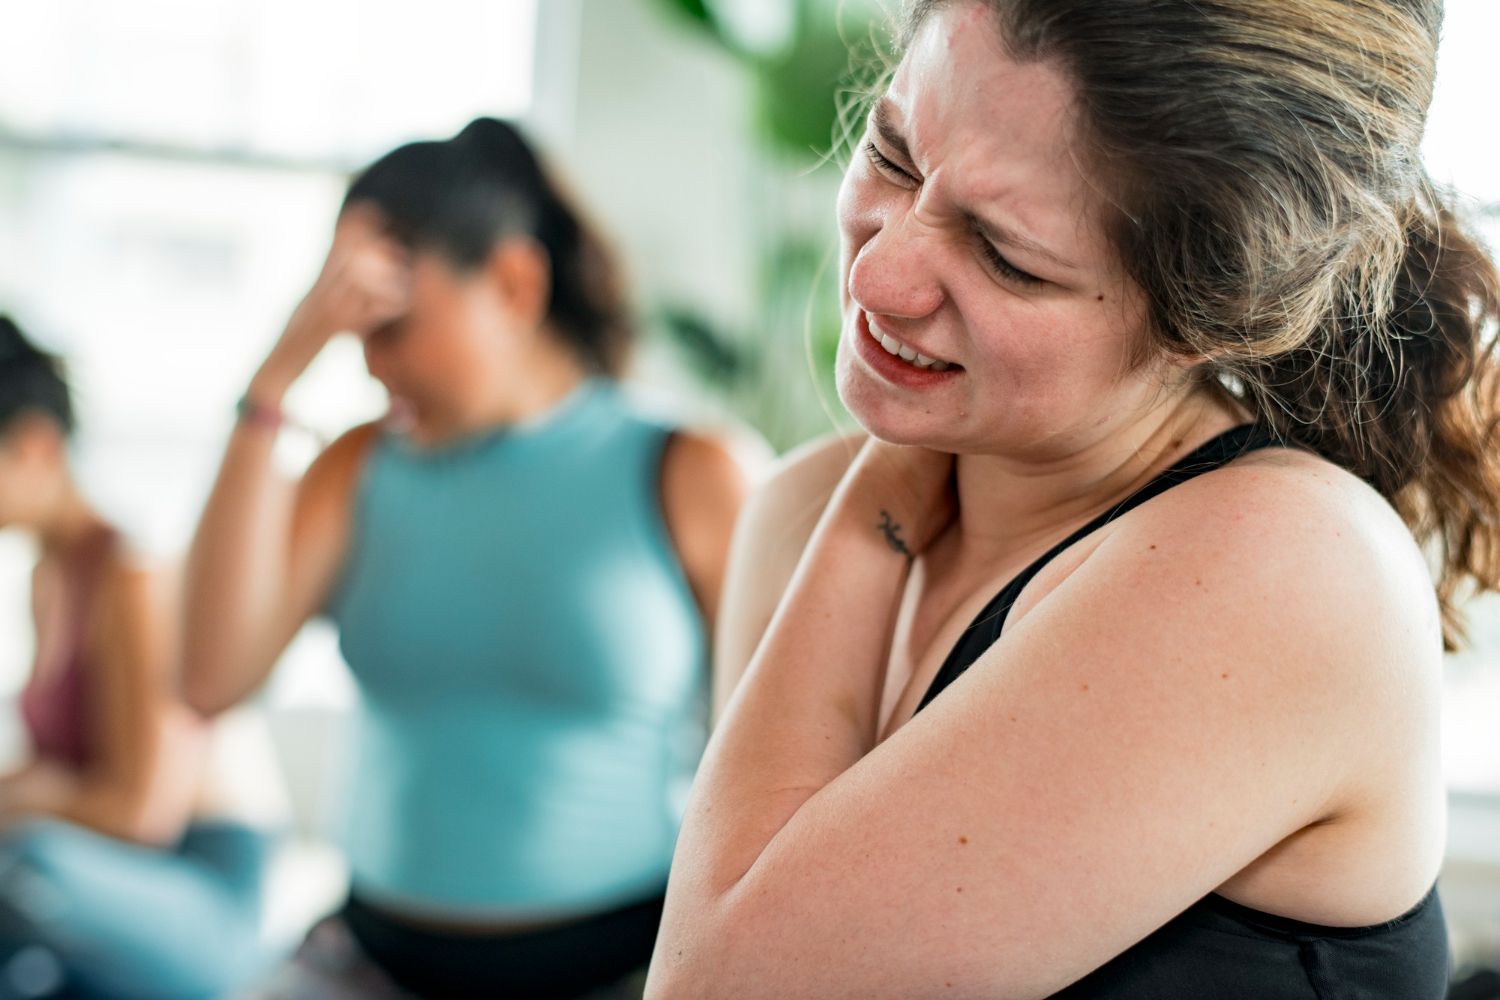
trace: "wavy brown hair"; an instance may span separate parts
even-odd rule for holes
[[[1012,59],[1058,64],[1076,84],[1079,150],[1114,205],[1108,236],[1150,303],[1154,346],[1201,361],[1193,376],[1229,391],[1286,443],[1308,448],[1360,476],[1390,502],[1433,556],[1446,640],[1451,648],[1463,637],[1458,601],[1468,589],[1500,589],[1500,375],[1492,345],[1500,308],[1500,276],[1492,259],[1464,227],[1421,167],[1419,149],[1435,75],[1442,0],[983,0]],[[901,30],[903,47],[944,0],[909,3]]]

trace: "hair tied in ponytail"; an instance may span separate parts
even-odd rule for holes
[[[491,117],[481,117],[473,120],[450,141],[460,149],[473,154],[500,168],[511,182],[539,180],[541,169],[536,157],[517,129],[507,122]]]

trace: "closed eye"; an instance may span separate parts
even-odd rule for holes
[[[877,170],[894,182],[906,187],[913,187],[919,183],[917,178],[884,155],[873,141],[866,141],[864,148],[865,153]]]
[[[980,253],[988,269],[999,278],[1024,287],[1032,288],[1044,285],[1045,281],[1020,269],[1008,261],[982,232],[975,231],[974,235],[978,242]],[[920,184],[919,179],[883,154],[874,141],[870,140],[864,144],[864,152],[879,173],[903,188],[914,188]]]
[[[976,233],[981,255],[991,270],[1003,279],[1028,287],[1035,287],[1045,284],[1044,280],[1021,270],[1007,260],[989,240],[981,234]]]

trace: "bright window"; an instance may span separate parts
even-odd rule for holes
[[[317,270],[349,170],[407,139],[449,135],[478,114],[521,117],[530,109],[537,0],[429,0],[421,5],[319,0],[9,0],[0,7],[0,306],[70,359],[83,427],[77,456],[86,487],[108,512],[148,545],[174,554],[184,548],[230,425],[232,404]],[[330,434],[380,410],[382,395],[364,373],[357,344],[344,343],[323,357],[290,404],[301,417]],[[0,696],[18,688],[31,656],[24,594],[30,553],[16,538],[0,539]],[[349,689],[327,631],[314,628],[288,655],[299,663],[278,673],[277,698],[344,701]]]
[[[1438,81],[1423,149],[1429,170],[1437,182],[1453,186],[1482,220],[1482,230],[1492,250],[1500,251],[1500,133],[1494,129],[1493,41],[1500,36],[1500,5],[1491,0],[1448,0],[1440,56]],[[1500,794],[1500,658],[1500,598],[1490,596],[1474,603],[1470,610],[1471,649],[1449,659],[1445,703],[1445,768],[1450,783],[1455,789]]]

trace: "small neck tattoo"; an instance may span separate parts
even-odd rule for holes
[[[877,526],[884,536],[887,543],[892,550],[904,556],[909,560],[914,557],[901,535],[901,526],[895,523],[888,511],[883,509],[880,511],[882,522]]]

